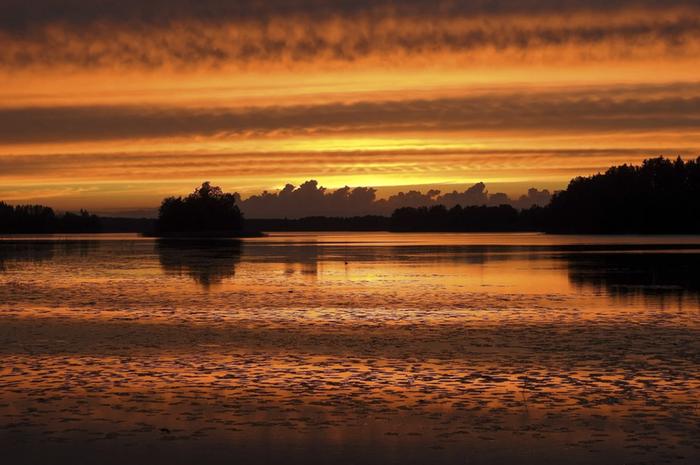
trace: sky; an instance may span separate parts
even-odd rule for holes
[[[404,1],[240,0],[3,0],[0,4],[0,201],[43,203],[58,209],[87,208],[101,213],[152,210],[165,195],[184,195],[206,180],[245,197],[314,180],[332,191],[347,185],[373,187],[379,199],[413,190],[466,191],[478,182],[516,199],[530,188],[555,190],[565,187],[571,177],[592,174],[614,164],[635,163],[651,156],[700,156],[700,2],[685,0],[542,0]]]

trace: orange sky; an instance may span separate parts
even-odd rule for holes
[[[394,192],[401,186],[465,186],[483,180],[490,188],[517,195],[530,187],[561,188],[573,176],[592,173],[611,165],[661,155],[700,156],[700,53],[700,8],[695,1],[582,1],[576,0],[430,1],[323,2],[319,0],[225,1],[110,1],[5,0],[0,9],[0,197],[11,202],[40,202],[60,209],[86,207],[98,211],[154,207],[164,195],[185,193],[206,179],[243,195],[315,178],[326,187],[366,185],[380,187],[380,194]]]

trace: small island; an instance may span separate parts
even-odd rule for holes
[[[200,187],[196,188],[194,192],[185,197],[169,197],[164,199],[160,206],[153,236],[164,238],[224,238],[257,237],[262,236],[261,232],[245,230],[245,218],[236,203],[236,198],[234,194],[226,193],[218,186],[213,186],[208,182],[204,182]]]

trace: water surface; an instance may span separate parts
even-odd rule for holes
[[[700,236],[551,236],[532,234],[474,234],[304,233],[234,241],[161,241],[126,235],[16,237],[0,239],[0,444],[14,463],[73,462],[93,456],[103,464],[129,461],[281,463],[493,463],[504,462],[695,463],[699,460],[700,314]]]

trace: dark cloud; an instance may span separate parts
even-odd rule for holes
[[[460,172],[477,169],[485,164],[502,169],[520,165],[521,172],[534,171],[539,175],[564,172],[573,175],[582,167],[605,166],[611,159],[619,163],[662,153],[671,156],[697,156],[697,151],[675,148],[650,151],[638,148],[587,150],[580,149],[516,150],[451,149],[413,149],[304,152],[210,152],[148,153],[130,152],[0,155],[0,180],[21,178],[26,182],[40,183],[47,179],[91,180],[118,179],[146,180],[159,179],[205,179],[216,173],[217,179],[244,176],[254,176],[274,170],[280,176],[300,178],[310,176],[363,174],[364,167],[371,166],[375,172],[383,173],[375,164],[389,164],[398,167],[399,174],[404,166],[419,164],[442,167],[449,171],[458,164]],[[334,168],[334,161],[359,167],[357,171]],[[523,163],[531,163],[530,169],[523,167]]]
[[[298,187],[288,184],[278,192],[264,192],[239,201],[239,205],[244,213],[249,217],[256,218],[281,218],[288,217],[293,218],[316,215],[335,216],[352,216],[358,214],[367,214],[376,213],[376,189],[360,187],[353,189],[347,187],[333,191],[328,191],[325,187],[320,187],[316,181],[307,181]]]
[[[378,101],[353,103],[239,108],[241,109],[117,106],[0,108],[0,144],[47,142],[112,140],[190,136],[231,137],[265,137],[346,133],[382,133],[452,131],[471,132],[510,132],[527,131],[583,133],[639,131],[689,130],[700,127],[700,97],[698,85],[670,86],[660,92],[658,87],[629,87],[548,92],[499,93],[428,100]]]
[[[308,216],[329,216],[390,215],[396,208],[441,205],[452,207],[456,205],[470,206],[510,204],[518,208],[527,208],[533,205],[546,205],[551,197],[550,191],[531,188],[526,195],[513,199],[502,193],[489,194],[484,183],[478,183],[463,191],[455,191],[443,194],[438,189],[431,189],[424,193],[416,190],[395,194],[385,199],[376,199],[376,189],[365,187],[346,187],[332,191],[320,186],[316,181],[310,180],[296,187],[290,183],[278,192],[266,192],[243,199],[238,194],[238,203],[245,215],[251,218],[296,218]]]
[[[120,1],[100,0],[96,1],[60,0],[29,1],[5,0],[0,8],[0,66],[9,68],[63,65],[82,67],[192,67],[202,63],[215,66],[232,63],[325,60],[353,61],[375,54],[409,53],[413,55],[443,51],[465,54],[483,49],[519,51],[571,44],[587,47],[616,40],[614,53],[624,55],[639,49],[648,53],[648,44],[659,43],[681,54],[688,42],[696,41],[700,28],[700,11],[696,1],[557,1],[513,0],[491,1],[377,1],[340,2],[312,1],[196,1],[180,0]],[[670,13],[681,6],[690,13]],[[587,15],[602,14],[597,20],[585,19]],[[582,56],[593,54],[592,50],[582,50]],[[584,19],[576,22],[575,14],[581,14]],[[634,13],[645,9],[649,10],[647,14]]]
[[[57,23],[79,25],[100,22],[160,25],[174,21],[193,20],[211,22],[238,20],[266,20],[272,17],[306,16],[318,18],[330,16],[365,15],[376,13],[384,15],[389,12],[397,16],[462,16],[528,13],[535,14],[580,11],[608,11],[632,7],[664,9],[681,6],[697,6],[697,1],[692,0],[558,0],[347,0],[128,0],[4,0],[0,6],[0,27],[11,30],[23,30],[33,26]]]

